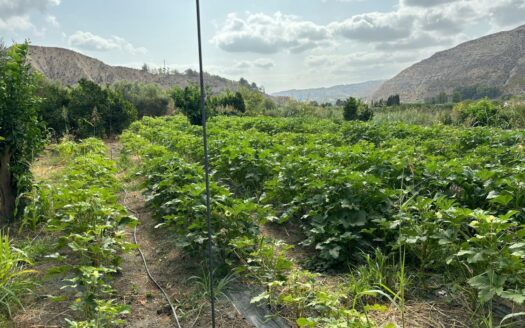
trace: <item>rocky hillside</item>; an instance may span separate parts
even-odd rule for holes
[[[374,95],[374,99],[386,99],[390,95],[399,94],[402,102],[420,102],[427,98],[433,97],[442,92],[451,95],[456,87],[477,86],[495,87],[500,89],[504,95],[525,95],[525,25],[512,30],[494,34],[461,44],[451,49],[437,53],[430,57],[406,69],[390,80],[384,83]]]
[[[351,96],[358,98],[367,99],[373,95],[378,89],[384,81],[370,81],[356,84],[339,85],[325,88],[299,89],[288,90],[275,93],[272,95],[277,96],[291,97],[300,101],[316,101],[320,103],[329,102],[334,102],[339,99],[345,99]]]
[[[198,75],[194,74],[183,74],[179,73],[166,75],[164,74],[154,74],[140,70],[126,67],[112,66],[106,64],[101,61],[67,49],[51,47],[30,46],[30,58],[32,66],[48,78],[54,80],[60,81],[63,85],[72,85],[78,82],[82,78],[86,78],[100,84],[112,84],[115,82],[123,80],[158,84],[163,87],[168,88],[175,86],[179,86],[183,87],[191,83],[197,83]],[[208,85],[216,92],[226,89],[232,89],[238,87],[236,82],[217,76],[206,74],[205,78]]]

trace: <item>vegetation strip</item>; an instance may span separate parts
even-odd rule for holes
[[[86,139],[79,143],[66,140],[54,147],[57,158],[65,166],[53,180],[40,182],[35,188],[38,194],[25,209],[23,225],[34,229],[43,224],[48,232],[57,235],[56,242],[50,247],[54,252],[46,256],[56,262],[50,273],[63,275],[63,289],[72,293],[65,292],[53,297],[71,299],[71,308],[74,312],[74,319],[65,319],[69,327],[109,327],[118,326],[124,323],[123,316],[129,312],[128,306],[117,304],[115,292],[111,286],[112,276],[120,271],[120,253],[134,249],[135,245],[124,241],[124,227],[134,227],[137,223],[137,219],[127,214],[126,209],[117,204],[116,194],[120,187],[114,176],[116,172],[115,164],[106,157],[106,147],[102,141],[95,139]]]
[[[217,252],[225,264],[235,265],[235,257],[241,260],[240,274],[267,287],[267,292],[253,301],[269,300],[274,308],[302,326],[328,326],[350,322],[369,327],[390,302],[394,304],[404,318],[408,285],[411,279],[436,279],[434,272],[445,272],[445,277],[434,282],[453,296],[456,283],[471,286],[462,292],[468,297],[475,291],[473,320],[494,321],[491,302],[503,298],[520,305],[524,300],[524,261],[522,239],[525,235],[522,178],[524,132],[485,128],[465,129],[438,127],[425,128],[404,124],[336,123],[303,119],[215,118],[210,123],[210,146],[211,164],[215,172],[212,178],[214,236]],[[201,153],[197,129],[180,117],[163,119],[145,119],[134,124],[122,137],[127,153],[142,157],[149,203],[161,220],[158,226],[173,229],[181,247],[190,252],[202,252],[206,239],[203,217]],[[307,294],[321,277],[297,267],[298,263],[289,260],[289,246],[266,238],[257,237],[260,223],[297,224],[305,235],[300,245],[315,253],[302,266],[324,271],[341,270],[349,265],[353,267],[346,279],[351,281],[345,293],[324,290]],[[355,261],[369,264],[362,267]]]

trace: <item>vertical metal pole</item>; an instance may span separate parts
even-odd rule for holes
[[[211,307],[212,327],[215,328],[215,305],[213,268],[212,249],[212,237],[210,196],[209,175],[209,162],[207,138],[206,120],[205,97],[204,77],[202,55],[201,27],[200,18],[200,7],[199,0],[196,0],[197,21],[198,35],[199,64],[200,74],[200,87],[201,95],[200,104],[202,121],[203,135],[204,156],[206,191],[207,222],[208,246],[208,269],[210,284],[210,299]]]

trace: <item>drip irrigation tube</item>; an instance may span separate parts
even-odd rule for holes
[[[164,290],[152,276],[148,266],[144,255],[140,247],[137,248],[140,254],[145,268],[148,276],[149,278],[161,292],[169,304],[172,313],[178,328],[181,328],[175,308],[166,292]],[[133,234],[134,239],[134,243],[138,246],[138,244],[136,234],[137,230],[137,226],[135,226]]]
[[[176,310],[169,297],[165,291],[160,285],[154,278],[151,273],[148,266],[145,256],[140,247],[137,238],[137,226],[135,226],[133,233],[133,240],[136,245],[141,257],[144,266],[148,277],[161,292],[168,303],[170,307],[172,314],[178,328],[181,328],[178,317],[176,313]],[[137,218],[140,219],[140,216],[138,212],[131,209],[127,206],[126,201],[128,193],[124,190],[125,196],[123,202],[124,205],[128,211],[134,213]]]

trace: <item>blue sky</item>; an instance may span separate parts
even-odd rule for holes
[[[233,79],[244,77],[265,87],[270,92],[294,88],[316,87],[390,78],[404,68],[436,52],[489,33],[510,29],[525,23],[525,0],[201,0],[204,48],[204,63],[206,71]],[[29,40],[35,45],[54,46],[69,48],[99,59],[109,64],[138,67],[146,63],[153,67],[160,66],[165,62],[170,68],[180,70],[197,67],[197,53],[195,19],[195,2],[191,0],[0,0],[0,36],[5,42]]]

